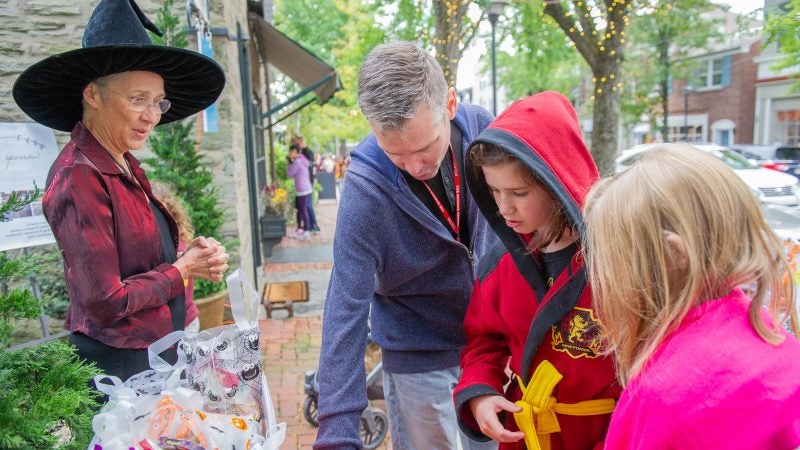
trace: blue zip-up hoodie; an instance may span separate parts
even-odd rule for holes
[[[363,445],[359,436],[359,417],[367,405],[364,363],[368,331],[381,348],[384,369],[398,373],[421,373],[459,365],[459,352],[465,343],[463,321],[475,278],[474,261],[481,257],[496,239],[469,194],[466,211],[473,249],[468,249],[452,237],[451,233],[415,195],[402,174],[378,145],[374,135],[370,135],[353,150],[339,206],[333,246],[334,263],[324,310],[322,349],[318,371],[319,393],[319,430],[314,448],[359,448]],[[469,144],[493,119],[488,112],[476,106],[460,105],[453,123],[462,133],[462,155],[466,154]]]

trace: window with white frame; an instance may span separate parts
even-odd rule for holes
[[[779,140],[779,143],[789,145],[800,145],[800,110],[793,110],[777,111],[777,136]]]
[[[704,142],[704,138],[703,125],[694,125],[690,124],[688,128],[682,125],[680,126],[670,126],[668,131],[667,142],[689,142],[700,143]]]
[[[695,71],[695,78],[692,83],[696,88],[703,89],[709,89],[725,87],[730,84],[731,56],[727,56],[719,57],[706,60],[699,62],[699,65]]]

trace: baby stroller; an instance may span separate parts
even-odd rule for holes
[[[371,450],[377,448],[384,440],[388,431],[388,417],[384,411],[370,405],[364,411],[361,416],[359,430],[365,449]],[[319,390],[316,370],[308,370],[305,375],[304,389],[307,396],[303,404],[303,413],[305,418],[312,426],[317,427],[318,402]],[[382,364],[380,360],[367,375],[366,381],[367,391],[367,398],[371,401],[384,399],[382,383]]]

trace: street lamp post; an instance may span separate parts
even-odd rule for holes
[[[509,0],[494,0],[490,2],[488,9],[488,17],[491,27],[491,52],[492,74],[493,115],[497,116],[497,98],[496,75],[496,24],[505,7]]]
[[[684,88],[684,124],[683,141],[688,143],[688,135],[689,131],[688,124],[688,102],[689,94],[695,91],[695,87],[688,83]]]

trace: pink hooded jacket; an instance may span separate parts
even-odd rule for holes
[[[776,346],[766,343],[748,322],[748,309],[751,299],[737,288],[724,297],[707,302],[694,308],[676,330],[667,337],[641,372],[633,378],[623,392],[613,415],[606,440],[606,449],[660,449],[702,450],[719,449],[795,449],[800,447],[800,341],[786,333],[785,341]]]

